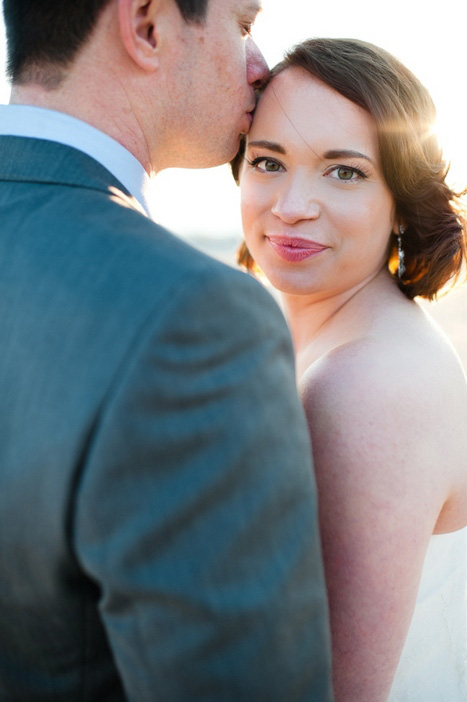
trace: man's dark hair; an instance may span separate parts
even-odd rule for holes
[[[3,0],[3,8],[7,40],[7,75],[11,82],[16,84],[37,80],[52,88],[59,83],[62,70],[71,63],[77,52],[89,37],[101,13],[111,0],[12,0]],[[202,22],[205,17],[209,0],[174,0],[186,22]]]

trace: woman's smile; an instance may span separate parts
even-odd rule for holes
[[[296,237],[280,236],[266,236],[267,240],[276,253],[283,259],[292,263],[296,262],[298,263],[304,260],[317,255],[329,248],[311,240]]]

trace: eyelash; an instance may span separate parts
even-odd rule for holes
[[[341,164],[333,166],[326,171],[326,175],[330,174],[341,169],[351,171],[362,179],[367,179],[369,175],[362,170],[362,169],[355,166]],[[256,168],[260,163],[267,162],[275,164],[282,168],[284,167],[280,162],[275,159],[264,157],[258,157],[251,160],[247,158],[245,159],[251,167]],[[343,182],[353,182],[353,178],[349,179],[337,179]],[[266,172],[275,173],[280,171],[270,171],[258,169],[261,172]]]

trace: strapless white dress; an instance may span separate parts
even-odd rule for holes
[[[388,702],[467,702],[467,527],[456,532],[431,536],[425,560],[414,614],[392,687]]]

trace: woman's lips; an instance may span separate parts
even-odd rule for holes
[[[327,247],[306,239],[276,236],[269,236],[268,240],[273,249],[286,261],[295,262],[299,262],[308,258],[316,255],[324,251]]]

